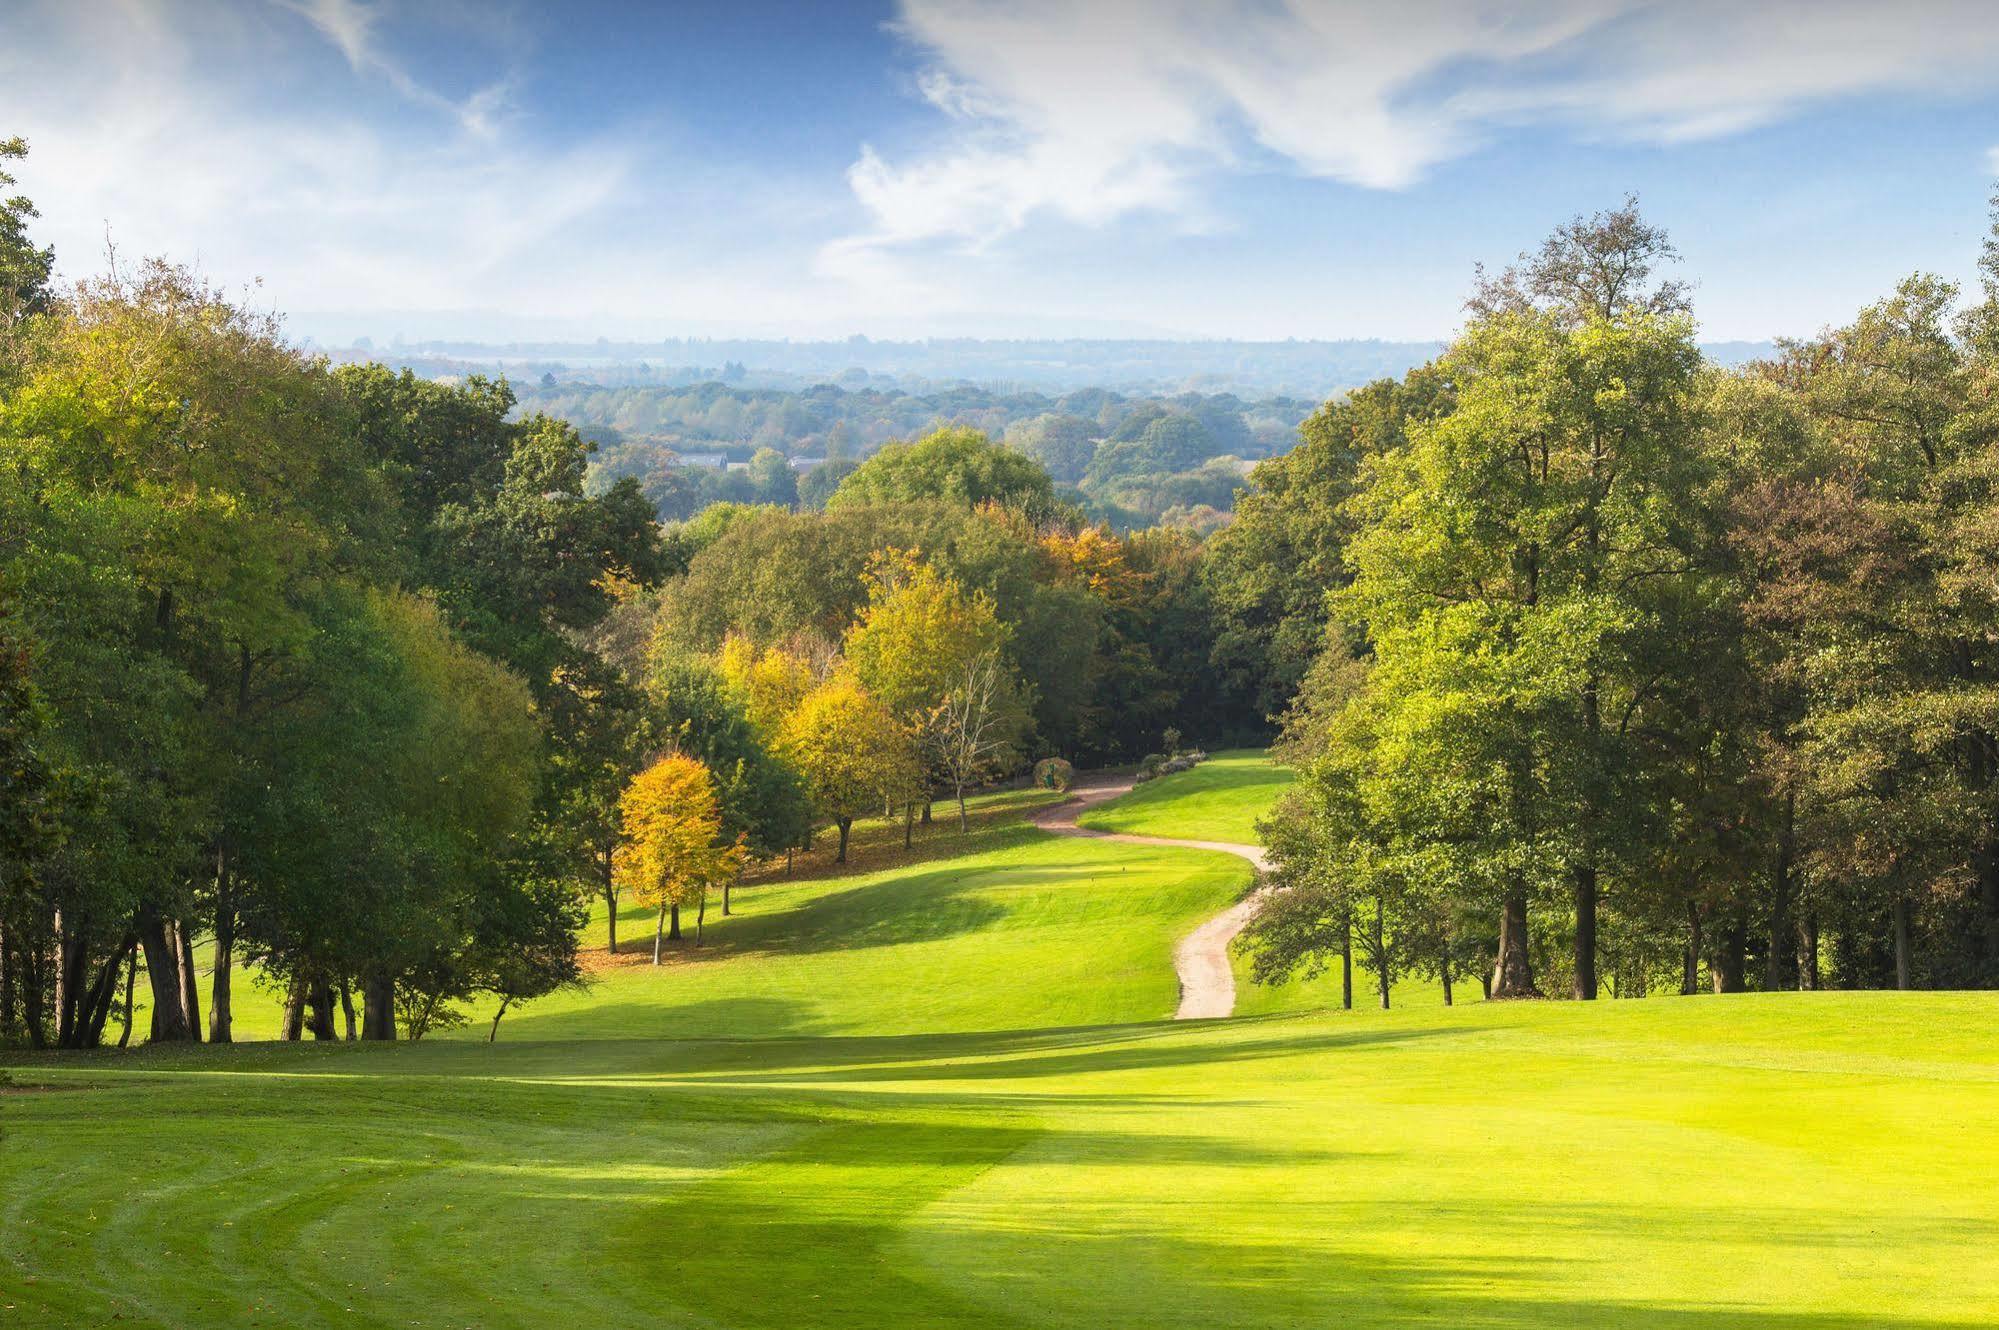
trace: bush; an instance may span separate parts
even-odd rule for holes
[[[1032,780],[1036,788],[1065,792],[1070,788],[1074,777],[1074,769],[1071,763],[1061,758],[1051,757],[1037,762],[1033,770]]]

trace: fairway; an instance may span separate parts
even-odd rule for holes
[[[10,1325],[894,1326],[1971,1326],[1999,1314],[1999,1049],[1978,1033],[1999,1017],[1994,995],[1782,994],[1615,1003],[1443,1006],[1413,985],[1395,1012],[1304,1012],[1171,1024],[1173,940],[1247,887],[1247,869],[1229,856],[1054,837],[1005,821],[974,830],[962,856],[743,891],[737,913],[657,970],[628,953],[583,992],[535,1003],[503,1024],[501,1042],[164,1048],[78,1058],[18,1058],[0,1101],[6,1250],[0,1292]],[[1326,1003],[1325,982],[1248,994],[1252,1011]],[[1165,780],[1147,790],[1148,817],[1183,820]],[[1224,781],[1239,816],[1255,818],[1244,791],[1274,783]],[[1182,797],[1208,805],[1217,783],[1181,779]]]
[[[1137,786],[1131,794],[1081,816],[1079,826],[1098,831],[1251,844],[1259,842],[1255,824],[1293,779],[1290,770],[1274,762],[1262,750],[1234,750],[1215,754],[1192,769]]]
[[[1360,1325],[1972,1326],[1999,1316],[1999,1052],[1985,1036],[1999,1006],[1990,996],[1824,994],[1475,1007],[1400,1013],[901,1036],[711,1041],[662,1039],[182,1050],[17,1067],[4,1107],[7,1266],[0,1285],[10,1324],[531,1326]]]

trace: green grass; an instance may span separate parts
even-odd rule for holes
[[[9,1324],[539,1326],[1564,1326],[1777,1327],[1986,1325],[1999,1311],[1999,995],[1820,994],[1435,1008],[1405,1012],[915,1035],[719,1041],[642,1039],[178,1050],[25,1064],[14,1078],[66,1088],[0,1096],[0,1297]]]
[[[603,970],[595,987],[509,1015],[496,1046],[469,1038],[410,1045],[252,1045],[12,1058],[0,1108],[0,1326],[980,1327],[1656,1326],[1684,1330],[1970,1327],[1999,1319],[1999,994],[1795,994],[1441,1007],[1431,986],[1398,986],[1396,1011],[1297,1012],[1174,1025],[1168,951],[1186,927],[1242,890],[1247,869],[1227,856],[1053,838],[997,821],[974,831],[964,856],[750,889],[697,955]],[[1329,998],[1325,985],[1243,994],[1252,1012]]]
[[[1259,843],[1255,825],[1292,781],[1291,771],[1271,761],[1261,750],[1235,750],[1216,754],[1190,770],[1142,784],[1127,795],[1087,812],[1079,820],[1079,825],[1100,831],[1249,844]]]

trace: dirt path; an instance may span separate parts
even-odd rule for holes
[[[1201,924],[1175,947],[1174,963],[1180,983],[1180,998],[1175,1020],[1228,1017],[1234,1011],[1235,991],[1228,947],[1245,926],[1255,909],[1261,890]],[[1129,780],[1073,787],[1069,800],[1034,814],[1033,824],[1054,834],[1107,840],[1132,844],[1222,851],[1248,860],[1261,876],[1269,867],[1263,848],[1253,845],[1103,832],[1078,827],[1077,818],[1088,809],[1129,792],[1133,784]]]

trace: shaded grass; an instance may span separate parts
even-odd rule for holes
[[[1101,831],[1247,844],[1259,843],[1255,822],[1266,814],[1293,778],[1290,770],[1273,762],[1262,750],[1233,750],[1216,754],[1190,770],[1147,782],[1124,796],[1086,812],[1078,821],[1082,827]]]

